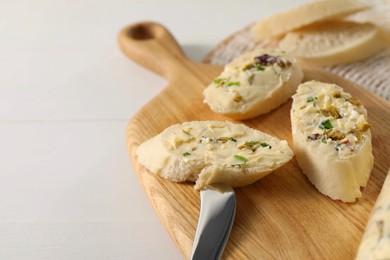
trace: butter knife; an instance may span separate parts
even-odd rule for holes
[[[236,198],[234,190],[230,186],[221,184],[212,184],[202,189],[200,193],[200,210],[197,228],[192,249],[191,260],[213,260],[220,259],[230,234],[234,221],[236,209]]]

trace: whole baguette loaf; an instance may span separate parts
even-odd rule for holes
[[[193,121],[174,125],[166,129],[161,133],[141,144],[136,151],[139,162],[146,168],[153,173],[174,182],[182,182],[187,181],[196,182],[195,188],[199,189],[209,184],[225,184],[235,187],[245,186],[258,180],[289,161],[294,154],[286,142],[241,124],[217,121]]]
[[[367,112],[363,105],[337,85],[313,81],[301,84],[298,88],[297,92],[293,97],[293,102],[291,110],[291,118],[294,149],[298,164],[311,183],[322,193],[333,199],[345,202],[353,202],[358,198],[362,196],[360,188],[365,187],[373,166],[373,161],[370,126],[367,121]]]

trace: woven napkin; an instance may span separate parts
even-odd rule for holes
[[[326,70],[343,77],[351,81],[385,99],[390,101],[390,45],[375,55],[362,61],[339,65],[322,67]],[[269,39],[263,40],[257,40],[251,29],[252,25],[249,26],[229,37],[218,45],[205,57],[204,61],[216,65],[224,65],[228,63],[238,56],[247,52],[260,48],[274,48],[278,46],[278,41]],[[350,16],[346,19],[359,22],[370,22],[379,25],[390,35],[390,0],[368,0],[364,1],[370,8]]]

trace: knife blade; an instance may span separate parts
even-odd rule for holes
[[[234,190],[230,186],[222,184],[212,184],[202,189],[200,193],[200,211],[191,256],[191,260],[211,260],[220,259],[230,234],[234,221],[236,210],[236,198]]]

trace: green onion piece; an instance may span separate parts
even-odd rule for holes
[[[327,139],[328,138],[324,137],[320,140],[324,143],[327,144]]]
[[[330,121],[329,119],[327,120],[326,120],[322,122],[321,123],[319,126],[319,128],[323,130],[327,129],[328,130],[333,128],[333,126]]]
[[[260,144],[263,148],[265,147],[269,147],[267,148],[272,149],[272,146],[267,143],[264,142]]]
[[[240,82],[229,82],[225,85],[230,86],[240,86]]]
[[[265,67],[259,64],[255,64],[257,65],[255,66],[257,71],[264,71],[265,69]]]
[[[241,161],[246,162],[249,160],[245,157],[238,155],[234,155],[234,159],[235,158]]]
[[[310,103],[308,102],[314,102],[314,98],[312,97],[308,97],[306,101],[306,102]]]
[[[235,138],[231,137],[230,140],[234,142],[238,142],[237,141]]]
[[[186,157],[187,156],[192,155],[188,152],[184,152],[186,153],[181,154]]]
[[[216,84],[221,84],[224,79],[222,78],[217,78],[212,81]]]

